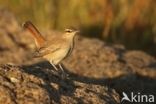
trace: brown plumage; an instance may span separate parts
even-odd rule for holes
[[[37,29],[30,21],[28,21],[24,23],[23,27],[31,33],[35,40],[37,48],[38,48],[38,50],[35,55],[37,56],[35,57],[42,57],[48,60],[57,71],[59,69],[54,65],[59,65],[60,68],[63,72],[63,69],[60,63],[61,63],[61,61],[67,57],[72,51],[74,44],[74,38],[76,34],[79,31],[77,31],[70,29],[66,29],[64,34],[62,34],[62,35],[52,39],[46,40]]]

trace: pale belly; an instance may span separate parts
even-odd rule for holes
[[[69,49],[60,49],[50,54],[44,56],[44,58],[48,60],[54,64],[56,65],[64,59],[68,53]]]

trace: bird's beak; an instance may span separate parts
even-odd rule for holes
[[[75,30],[75,34],[79,34],[81,32],[77,30],[76,32]]]

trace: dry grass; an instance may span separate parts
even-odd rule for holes
[[[155,4],[156,4],[155,0],[142,0],[140,3],[140,0],[91,0],[93,1],[85,0],[30,0],[24,0],[26,1],[20,0],[0,0],[0,7],[4,7],[14,12],[20,23],[24,22],[22,21],[31,20],[42,29],[44,26],[44,29],[63,29],[66,27],[73,26],[82,28],[86,33],[93,33],[94,37],[99,37],[110,41],[123,43],[127,45],[128,43],[128,47],[140,48],[145,47],[152,47],[153,44],[155,44],[155,40],[154,40],[156,32],[156,13]],[[139,42],[139,46],[135,44]]]

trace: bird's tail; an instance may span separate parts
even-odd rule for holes
[[[40,48],[43,44],[45,41],[45,39],[38,30],[32,23],[33,22],[27,21],[23,24],[23,28],[27,30],[31,33],[35,40],[37,47]]]

